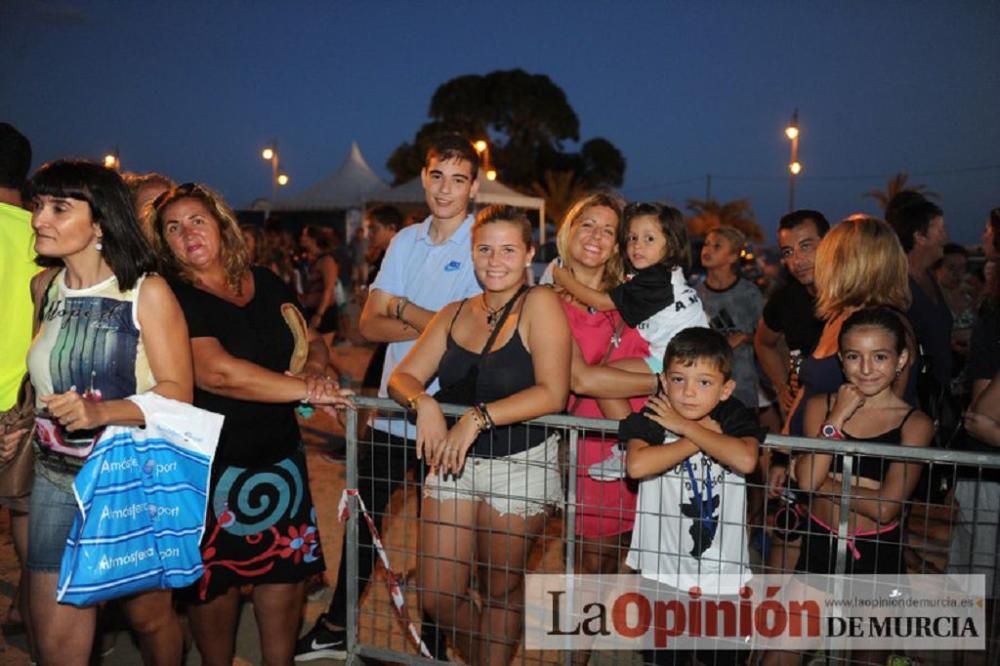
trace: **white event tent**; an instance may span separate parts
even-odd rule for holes
[[[297,194],[286,197],[278,197],[273,206],[273,211],[322,211],[356,209],[363,209],[373,193],[388,188],[387,184],[373,171],[364,158],[356,142],[352,142],[348,156],[334,173]]]
[[[523,194],[495,180],[489,180],[481,169],[478,176],[480,184],[475,200],[475,204],[502,204],[538,210],[540,216],[539,245],[545,245],[545,199]],[[420,179],[416,178],[400,185],[373,192],[369,195],[369,200],[384,203],[421,203],[425,201],[424,192]]]

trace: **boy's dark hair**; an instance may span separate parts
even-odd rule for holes
[[[370,221],[378,223],[386,227],[391,227],[397,231],[403,228],[403,218],[398,209],[390,205],[379,205],[369,210],[366,215]]]
[[[779,221],[778,230],[788,230],[793,229],[807,222],[812,221],[820,238],[824,237],[830,228],[829,222],[821,212],[809,209],[799,209],[782,216]]]
[[[941,208],[929,200],[923,198],[895,209],[891,218],[887,215],[887,220],[895,231],[905,252],[909,253],[915,245],[915,233],[921,233],[926,234],[931,223],[935,218],[943,216],[943,212]]]
[[[445,161],[453,159],[464,160],[470,162],[472,167],[471,180],[476,181],[481,164],[480,156],[471,143],[463,135],[456,133],[445,133],[434,136],[429,142],[425,158],[425,167],[429,165],[430,161],[435,158],[441,161]]]
[[[732,350],[726,337],[718,331],[703,327],[691,327],[681,331],[674,336],[668,344],[663,360],[664,370],[668,368],[671,362],[678,361],[687,366],[691,365],[700,360],[709,361],[728,381],[732,376]]]
[[[677,266],[687,271],[691,263],[691,251],[687,228],[683,215],[678,209],[663,203],[638,202],[625,205],[619,236],[620,253],[630,269],[634,269],[628,260],[626,249],[630,223],[632,219],[644,216],[652,216],[658,220],[666,240],[666,252],[661,262],[670,270]]]
[[[103,233],[101,254],[115,275],[122,291],[131,290],[141,276],[155,271],[157,267],[156,257],[144,234],[136,216],[130,192],[118,172],[93,162],[70,160],[60,160],[43,165],[32,177],[27,186],[28,198],[32,199],[43,195],[80,200],[89,204],[93,222],[99,225]]]
[[[13,126],[8,123],[0,123],[0,187],[21,190],[24,186],[30,166],[32,157],[31,145],[28,139]]]

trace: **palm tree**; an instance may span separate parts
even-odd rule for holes
[[[557,227],[561,225],[566,212],[577,200],[590,193],[584,181],[573,171],[556,171],[546,170],[543,175],[543,182],[536,182],[531,185],[530,194],[545,198],[546,213],[554,220]]]
[[[741,230],[750,241],[761,242],[765,239],[762,229],[756,221],[749,199],[744,198],[722,203],[712,198],[704,199],[687,199],[685,205],[694,214],[686,219],[690,235],[697,237],[704,236],[713,229],[722,226],[729,226]]]
[[[872,189],[865,193],[862,197],[875,199],[882,211],[885,211],[890,201],[899,193],[905,191],[915,192],[927,198],[939,198],[938,194],[929,190],[927,186],[923,184],[908,185],[907,183],[909,176],[907,172],[902,171],[897,173],[888,179],[885,190]]]

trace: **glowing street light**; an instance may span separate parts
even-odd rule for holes
[[[121,166],[119,151],[116,145],[113,151],[104,156],[103,161],[105,167],[111,169],[119,170]]]
[[[802,172],[802,165],[798,159],[798,148],[800,132],[798,116],[798,109],[794,110],[790,123],[785,130],[786,137],[791,141],[790,152],[790,158],[788,167],[790,172],[789,191],[789,213],[795,209],[795,183],[796,177]]]
[[[491,181],[495,181],[497,177],[497,171],[492,167],[491,163],[489,145],[486,140],[481,139],[473,142],[473,148],[482,156],[482,168],[485,173],[487,179]]]
[[[287,174],[280,172],[280,159],[276,140],[272,140],[271,144],[261,151],[261,157],[266,161],[270,162],[272,171],[271,178],[272,193],[271,202],[272,207],[276,198],[278,186],[286,186],[290,180]]]

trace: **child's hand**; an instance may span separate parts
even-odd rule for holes
[[[668,397],[657,394],[652,396],[645,406],[653,413],[649,415],[650,419],[677,435],[683,435],[683,431],[690,422],[673,410]]]
[[[845,383],[839,388],[836,400],[829,417],[828,422],[841,430],[846,421],[861,407],[865,404],[865,397],[857,387],[853,384]]]
[[[569,270],[562,266],[557,265],[553,267],[553,280],[556,285],[563,287],[567,281],[572,279],[572,274]]]
[[[722,430],[720,424],[713,419],[709,416],[705,416],[699,421],[699,425],[708,430],[722,435]]]
[[[752,343],[753,338],[750,334],[743,332],[735,332],[727,335],[728,342],[731,348],[735,349],[741,345]]]

